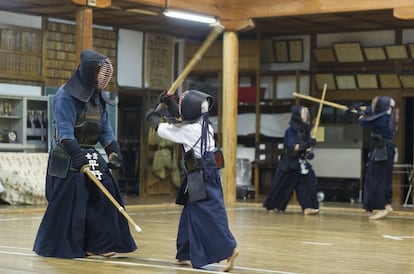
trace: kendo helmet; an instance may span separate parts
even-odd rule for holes
[[[377,115],[377,114],[388,113],[386,114],[391,114],[393,106],[394,107],[395,106],[395,102],[393,98],[386,96],[377,96],[372,99],[371,106],[372,112]]]
[[[292,106],[291,109],[291,113],[290,124],[295,125],[306,124],[310,124],[310,113],[308,108],[303,106]]]
[[[299,105],[295,106],[291,106],[291,115],[289,123],[289,125],[297,130],[304,129],[309,129],[311,125],[311,118],[309,108]]]
[[[106,88],[110,81],[113,73],[113,67],[108,57],[91,49],[86,49],[81,52],[80,63],[76,71],[65,85],[65,89],[74,97],[86,103],[90,98],[95,90],[102,90]]]
[[[179,103],[179,112],[183,121],[189,122],[193,122],[199,119],[203,114],[208,112],[212,105],[213,101],[213,97],[203,92],[195,90],[190,90],[185,92],[180,96]]]

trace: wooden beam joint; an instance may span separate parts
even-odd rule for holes
[[[245,18],[243,19],[220,19],[221,26],[222,24],[226,30],[233,31],[243,31],[251,29],[255,27],[255,25],[251,18]]]
[[[410,6],[412,7],[404,7],[394,8],[393,11],[393,16],[399,19],[407,20],[411,20],[414,19],[414,6]]]
[[[100,8],[105,8],[110,6],[112,5],[111,1],[113,0],[72,0],[72,2],[78,5],[93,7]]]

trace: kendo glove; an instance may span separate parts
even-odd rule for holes
[[[308,140],[303,142],[299,144],[299,151],[304,152],[308,149],[316,145],[316,139],[314,138],[309,138]]]
[[[146,119],[151,127],[156,131],[161,120],[161,115],[152,108],[148,110],[145,116]]]
[[[169,113],[175,118],[180,116],[179,113],[179,108],[177,103],[175,100],[174,95],[168,95],[166,91],[165,91],[161,93],[159,97],[159,103],[165,104],[167,106],[168,110]]]
[[[310,138],[308,141],[310,146],[312,146],[312,147],[316,145],[316,139],[314,138]]]
[[[304,152],[309,148],[312,146],[308,143],[310,142],[305,142],[307,141],[300,143],[299,146],[299,150],[300,152]]]
[[[312,150],[308,152],[305,154],[306,159],[308,160],[312,160],[315,156],[314,152]]]
[[[108,168],[113,169],[117,169],[121,167],[122,165],[123,159],[120,148],[119,143],[115,140],[114,140],[108,145],[104,147],[105,151],[108,156],[108,162],[107,164]]]
[[[357,113],[361,112],[361,106],[362,106],[366,105],[362,102],[357,102],[359,103],[355,103],[349,106],[348,107],[347,112],[352,112],[357,111]]]
[[[75,140],[66,139],[62,141],[62,145],[63,145],[65,149],[71,157],[72,167],[78,171],[81,171],[82,169],[85,165],[89,165],[89,161],[82,152],[79,143]]]

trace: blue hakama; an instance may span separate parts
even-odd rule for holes
[[[177,251],[176,258],[179,260],[190,260],[194,268],[200,268],[209,264],[219,262],[230,257],[237,244],[236,241],[229,228],[226,210],[224,204],[220,175],[216,167],[203,167],[204,181],[207,193],[207,199],[195,202],[186,201],[182,211],[179,226],[177,240]],[[184,190],[186,185],[186,181],[184,181],[180,191]],[[212,153],[208,153],[210,158],[213,159]]]
[[[127,253],[138,249],[131,235],[127,220],[120,214],[118,210],[86,175],[75,171],[69,171],[67,178],[59,178],[48,175],[46,179],[46,196],[48,204],[36,237],[33,250],[39,255],[47,257],[72,258],[80,258],[85,257],[87,252],[98,254],[103,254],[109,252]],[[118,202],[123,205],[122,197],[118,186],[108,169],[104,160],[99,156],[99,167],[101,182]],[[97,153],[94,149],[82,152]]]

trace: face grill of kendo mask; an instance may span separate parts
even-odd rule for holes
[[[310,116],[309,109],[307,107],[303,107],[301,110],[301,118],[302,122],[306,124],[310,124]]]
[[[110,81],[113,73],[113,67],[110,61],[108,60],[104,60],[100,66],[98,70],[96,82],[96,88],[102,90],[106,88]]]

